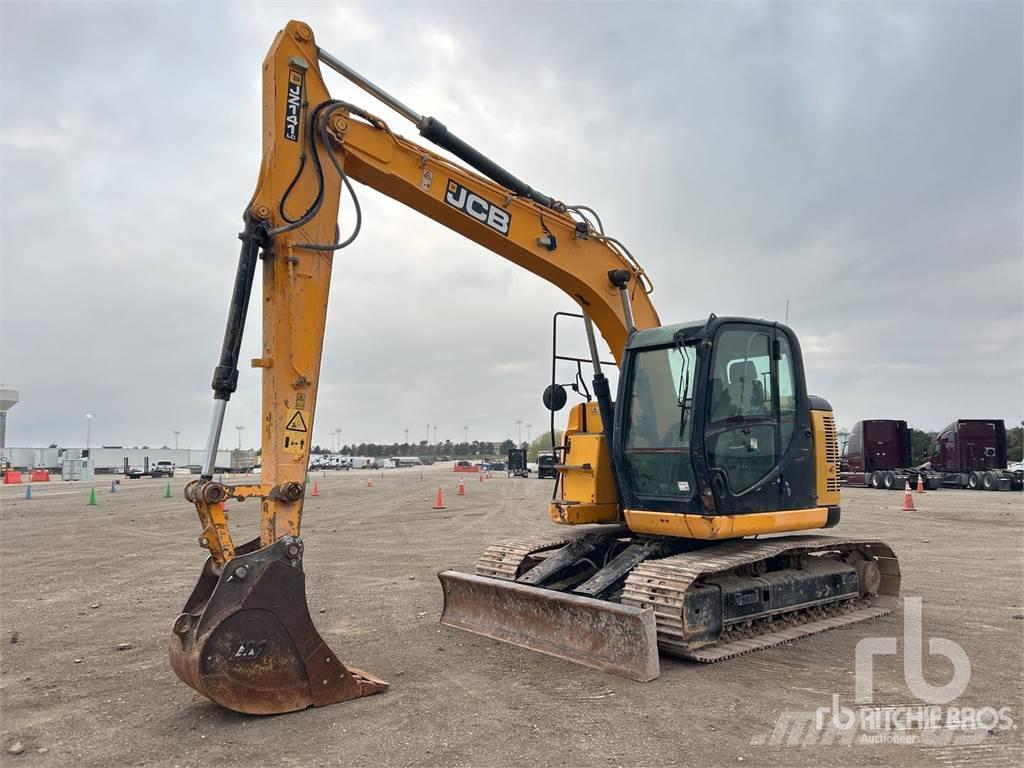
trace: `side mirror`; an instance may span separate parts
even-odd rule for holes
[[[567,399],[567,394],[564,387],[556,383],[545,388],[542,398],[545,407],[550,411],[559,411],[566,405]]]

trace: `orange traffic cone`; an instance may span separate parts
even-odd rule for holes
[[[926,492],[924,486],[923,479],[923,475],[919,473],[918,476],[916,489],[917,493],[922,494]]]
[[[484,479],[483,473],[480,473],[478,476],[480,482],[482,483]]]
[[[466,496],[465,485],[464,480],[460,479],[457,492],[457,495],[462,496]]]
[[[443,499],[443,495],[442,488],[439,484],[438,488],[435,504],[433,508],[436,510],[440,510],[445,509]]]
[[[368,478],[367,483],[367,487],[374,487],[373,479],[372,478]]]
[[[318,482],[314,479],[312,495],[314,497],[318,497],[319,495],[318,486]]]
[[[908,479],[905,484],[904,501],[902,511],[915,511],[914,503],[909,481]]]

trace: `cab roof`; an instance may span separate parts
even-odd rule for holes
[[[662,346],[672,344],[678,332],[683,331],[683,335],[690,337],[707,336],[713,334],[718,325],[728,322],[752,323],[760,325],[785,327],[780,323],[763,319],[740,317],[719,317],[713,314],[706,319],[696,320],[649,329],[637,330],[630,335],[626,345],[626,349],[635,349]]]

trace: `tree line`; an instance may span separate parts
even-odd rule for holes
[[[360,456],[379,458],[413,456],[424,458],[455,457],[462,458],[493,458],[507,455],[508,450],[515,447],[515,442],[509,438],[499,442],[478,441],[464,442],[455,442],[448,440],[429,444],[426,440],[415,443],[363,443],[342,445],[339,453],[343,455]],[[316,445],[312,449],[312,454],[326,454],[331,452],[329,448]]]
[[[361,456],[379,458],[414,456],[422,458],[433,458],[502,459],[507,457],[508,451],[516,447],[516,443],[511,438],[498,442],[481,441],[461,442],[447,441],[432,443],[423,440],[416,443],[363,443],[342,445],[339,453],[344,456]],[[524,441],[519,447],[528,449],[528,460],[535,462],[539,453],[551,451],[551,437],[550,432],[545,432],[528,443]],[[329,454],[331,450],[320,445],[313,445],[312,454]],[[561,430],[555,430],[556,445],[561,443],[562,434]]]

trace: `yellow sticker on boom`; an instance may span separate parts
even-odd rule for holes
[[[304,417],[302,411],[295,409],[290,409],[287,413],[288,418],[286,423],[285,430],[293,432],[306,433],[309,431]]]

